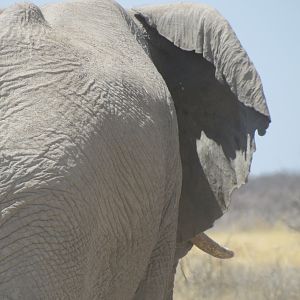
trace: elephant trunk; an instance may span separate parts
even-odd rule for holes
[[[206,235],[206,234],[202,232],[200,233],[190,240],[194,245],[203,251],[217,258],[224,259],[232,258],[234,256],[234,252],[221,246]]]

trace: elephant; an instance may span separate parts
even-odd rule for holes
[[[112,0],[71,0],[62,3],[50,4],[40,8],[33,4],[17,4],[3,10],[0,15],[0,251],[0,299],[40,299],[172,299],[174,276],[178,262],[195,245],[216,257],[229,258],[234,253],[211,240],[204,232],[228,209],[231,193],[247,181],[255,145],[255,132],[263,136],[271,121],[260,78],[253,64],[227,21],[214,9],[209,6],[197,3],[163,4],[126,10]]]

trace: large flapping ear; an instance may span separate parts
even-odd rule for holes
[[[183,176],[182,189],[180,204],[178,231],[178,241],[188,240],[200,232],[205,230],[212,226],[214,221],[221,216],[228,207],[232,191],[246,182],[249,173],[252,155],[255,150],[254,136],[257,129],[260,134],[264,134],[270,122],[270,118],[264,95],[260,78],[252,63],[229,24],[217,11],[205,5],[193,4],[173,4],[153,7],[146,7],[135,10],[135,16],[143,25],[147,32],[151,58],[167,84],[175,104],[178,123]]]

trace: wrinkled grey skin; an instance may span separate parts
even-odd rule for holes
[[[215,10],[203,5],[185,4],[144,8],[127,12],[117,4],[108,0],[80,0],[47,6],[41,9],[29,4],[18,5],[5,9],[0,15],[0,278],[0,299],[172,299],[174,273],[179,258],[185,255],[191,246],[189,240],[198,233],[209,228],[228,206],[231,192],[246,181],[255,146],[254,137],[256,129],[263,134],[270,120],[259,77],[228,24]]]

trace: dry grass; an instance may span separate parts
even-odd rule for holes
[[[210,234],[215,240],[235,251],[236,255],[234,259],[223,261],[212,258],[196,249],[192,249],[188,256],[183,259],[178,267],[176,276],[175,287],[175,300],[185,300],[198,299],[213,300],[217,299],[222,300],[232,300],[237,299],[242,300],[251,299],[260,300],[264,299],[277,300],[300,300],[300,233],[295,231],[289,230],[282,226],[277,226],[273,228],[261,228],[257,230],[223,232],[211,231]]]

